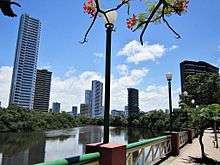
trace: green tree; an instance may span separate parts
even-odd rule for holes
[[[206,156],[203,142],[203,138],[205,129],[210,128],[208,127],[213,127],[214,120],[215,121],[219,121],[220,117],[220,105],[218,104],[213,104],[201,108],[197,108],[193,111],[191,111],[191,113],[193,121],[192,121],[194,126],[196,126],[196,127],[199,132],[199,140],[201,151],[201,156],[203,160],[205,160],[210,159]]]
[[[186,80],[185,89],[183,90],[187,91],[188,94],[186,96],[182,95],[180,98],[182,102],[181,103],[181,104],[184,103],[188,105],[192,105],[191,102],[192,99],[196,100],[195,101],[195,105],[202,105],[217,104],[215,103],[220,104],[220,76],[217,74],[198,74],[194,75],[191,75],[187,76]]]

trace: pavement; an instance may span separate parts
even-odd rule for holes
[[[192,144],[188,144],[183,147],[180,151],[180,152],[179,156],[173,157],[175,156],[172,156],[167,159],[160,164],[165,165],[180,165],[191,164],[195,165],[200,164],[209,164],[211,165],[218,164],[220,165],[220,134],[218,134],[218,140],[219,148],[214,148],[214,142],[213,144],[214,137],[214,133],[213,135],[212,130],[206,130],[203,137],[203,141],[205,149],[205,153],[206,153],[208,157],[218,162],[212,163],[214,162],[199,163],[195,163],[195,158],[201,158],[201,152],[198,138],[194,139]]]

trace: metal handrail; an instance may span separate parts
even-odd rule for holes
[[[130,149],[138,147],[144,145],[152,143],[157,141],[164,140],[171,137],[171,135],[167,135],[165,136],[161,136],[153,138],[141,140],[141,141],[128,144],[127,143],[126,149]]]
[[[127,165],[148,164],[155,163],[160,159],[166,156],[171,152],[171,136],[169,135],[165,136],[162,136],[154,138],[142,140],[138,142],[132,143],[127,145],[126,152],[126,159]]]
[[[95,152],[95,153],[84,154],[79,156],[71,157],[63,159],[56,160],[43,162],[44,163],[38,163],[34,165],[63,165],[76,164],[80,163],[81,164],[86,164],[90,162],[96,161],[100,159],[100,154],[99,152]]]

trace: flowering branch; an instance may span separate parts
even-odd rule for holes
[[[170,15],[173,14],[181,15],[182,13],[187,11],[189,0],[158,0],[158,2],[148,7],[148,10],[143,13],[137,14],[139,15],[134,15],[128,19],[127,20],[127,27],[133,31],[134,32],[139,29],[143,28],[140,35],[140,41],[143,46],[144,40],[143,42],[143,37],[147,28],[150,23],[153,23],[163,21],[166,25],[177,37],[177,38],[181,38],[181,37],[168,22],[165,17]],[[87,1],[84,5],[84,12],[94,17],[92,22],[86,32],[84,38],[83,43],[87,42],[87,38],[89,33],[93,26],[97,18],[97,16],[101,15],[104,16],[108,23],[109,23],[109,21],[106,14],[109,12],[119,10],[122,6],[127,5],[128,7],[128,14],[129,16],[130,2],[132,0],[121,0],[121,3],[114,8],[105,11],[100,9],[98,0],[87,0]]]
[[[173,29],[169,23],[165,18],[165,8],[168,6],[164,5],[163,7],[162,14],[162,18],[163,20],[171,31],[177,36],[177,39],[182,37]]]

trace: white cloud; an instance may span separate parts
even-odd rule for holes
[[[127,75],[128,73],[128,66],[124,64],[119,64],[121,65],[117,65],[116,67],[120,75]]]
[[[175,50],[176,49],[180,47],[177,45],[172,45],[169,49],[169,51]]]
[[[2,104],[2,107],[7,107],[8,105],[8,101],[10,90],[11,81],[12,73],[12,69],[13,71],[12,67],[8,66],[1,66],[0,69],[0,100]]]
[[[112,83],[111,96],[112,94],[111,101],[111,108],[114,109],[124,109],[124,106],[127,105],[127,88],[132,87],[137,87],[143,80],[149,71],[149,70],[148,70],[144,68],[140,69],[134,69],[129,72],[118,78],[114,78],[113,76]]]
[[[137,64],[140,62],[145,61],[151,60],[154,61],[158,58],[161,58],[165,53],[166,49],[164,45],[159,44],[155,44],[151,45],[146,42],[145,42],[143,46],[138,41],[134,40],[130,42],[123,47],[122,50],[119,51],[118,54],[119,55],[127,57],[127,62],[131,62]]]
[[[144,111],[152,110],[157,109],[168,109],[168,90],[167,86],[163,86],[149,85],[145,90],[141,91],[140,92],[139,98],[140,102],[140,108]],[[178,89],[174,89],[172,92],[172,95],[173,107],[178,107],[178,103],[180,90],[178,87]]]
[[[61,110],[64,111],[71,111],[71,107],[74,105],[80,106],[79,105],[79,104],[84,102],[84,91],[91,88],[91,81],[94,80],[102,80],[101,76],[97,73],[96,72],[86,71],[88,72],[84,72],[80,75],[70,74],[72,75],[66,74],[67,76],[62,79],[62,78],[53,76],[51,86],[51,93],[50,102],[52,105],[52,102],[60,102],[61,104]],[[69,72],[68,70],[67,73]]]
[[[141,110],[148,111],[153,109],[166,108],[168,107],[168,95],[167,86],[161,86],[151,85],[140,89],[140,84],[146,77],[149,71],[148,69],[144,68],[129,70],[126,65],[122,64],[117,67],[119,72],[121,72],[120,76],[116,77],[112,76],[111,87],[111,109],[124,109],[124,106],[127,105],[127,88],[132,87],[139,89],[139,103]],[[61,110],[66,111],[71,111],[71,106],[77,105],[79,109],[79,104],[84,102],[84,91],[91,88],[91,80],[99,80],[103,82],[103,76],[96,72],[88,71],[82,73],[78,75],[70,70],[68,70],[62,78],[53,75],[51,89],[51,93],[50,104],[57,101],[61,103]],[[7,106],[10,88],[12,71],[12,67],[6,66],[2,66],[0,69],[0,100],[3,106]],[[173,89],[173,102],[175,108],[178,102],[178,97],[179,89]],[[67,73],[71,72],[71,74]]]

